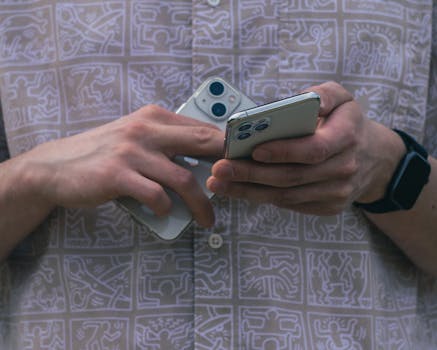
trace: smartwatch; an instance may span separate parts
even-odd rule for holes
[[[401,130],[393,129],[402,139],[407,149],[407,153],[403,157],[399,163],[387,187],[385,195],[382,199],[369,203],[362,203],[354,202],[355,206],[371,213],[383,213],[401,210],[407,210],[413,207],[423,188],[428,183],[431,167],[427,159],[428,154],[424,147],[417,142],[414,138]]]

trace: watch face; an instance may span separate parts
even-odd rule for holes
[[[408,209],[412,208],[423,187],[428,181],[430,170],[430,165],[422,156],[415,152],[411,152],[406,155],[405,161],[403,163],[403,167],[399,172],[396,181],[393,185],[392,200],[398,204],[401,209]]]

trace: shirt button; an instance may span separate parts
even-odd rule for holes
[[[220,4],[220,0],[208,0],[208,4],[211,6],[215,7],[219,5]]]
[[[223,243],[223,239],[221,235],[219,234],[214,233],[209,236],[208,243],[211,249],[218,249],[222,247]]]

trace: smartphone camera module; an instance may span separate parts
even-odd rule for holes
[[[214,96],[221,96],[224,92],[225,88],[223,84],[222,83],[218,81],[215,81],[211,83],[209,87],[209,92]]]
[[[223,103],[217,102],[213,104],[211,108],[211,111],[214,116],[218,118],[222,117],[226,114],[227,110],[226,106]]]

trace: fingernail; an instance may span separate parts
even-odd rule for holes
[[[255,160],[262,162],[269,162],[272,158],[272,153],[264,149],[256,149],[253,153],[253,155],[252,155]]]

